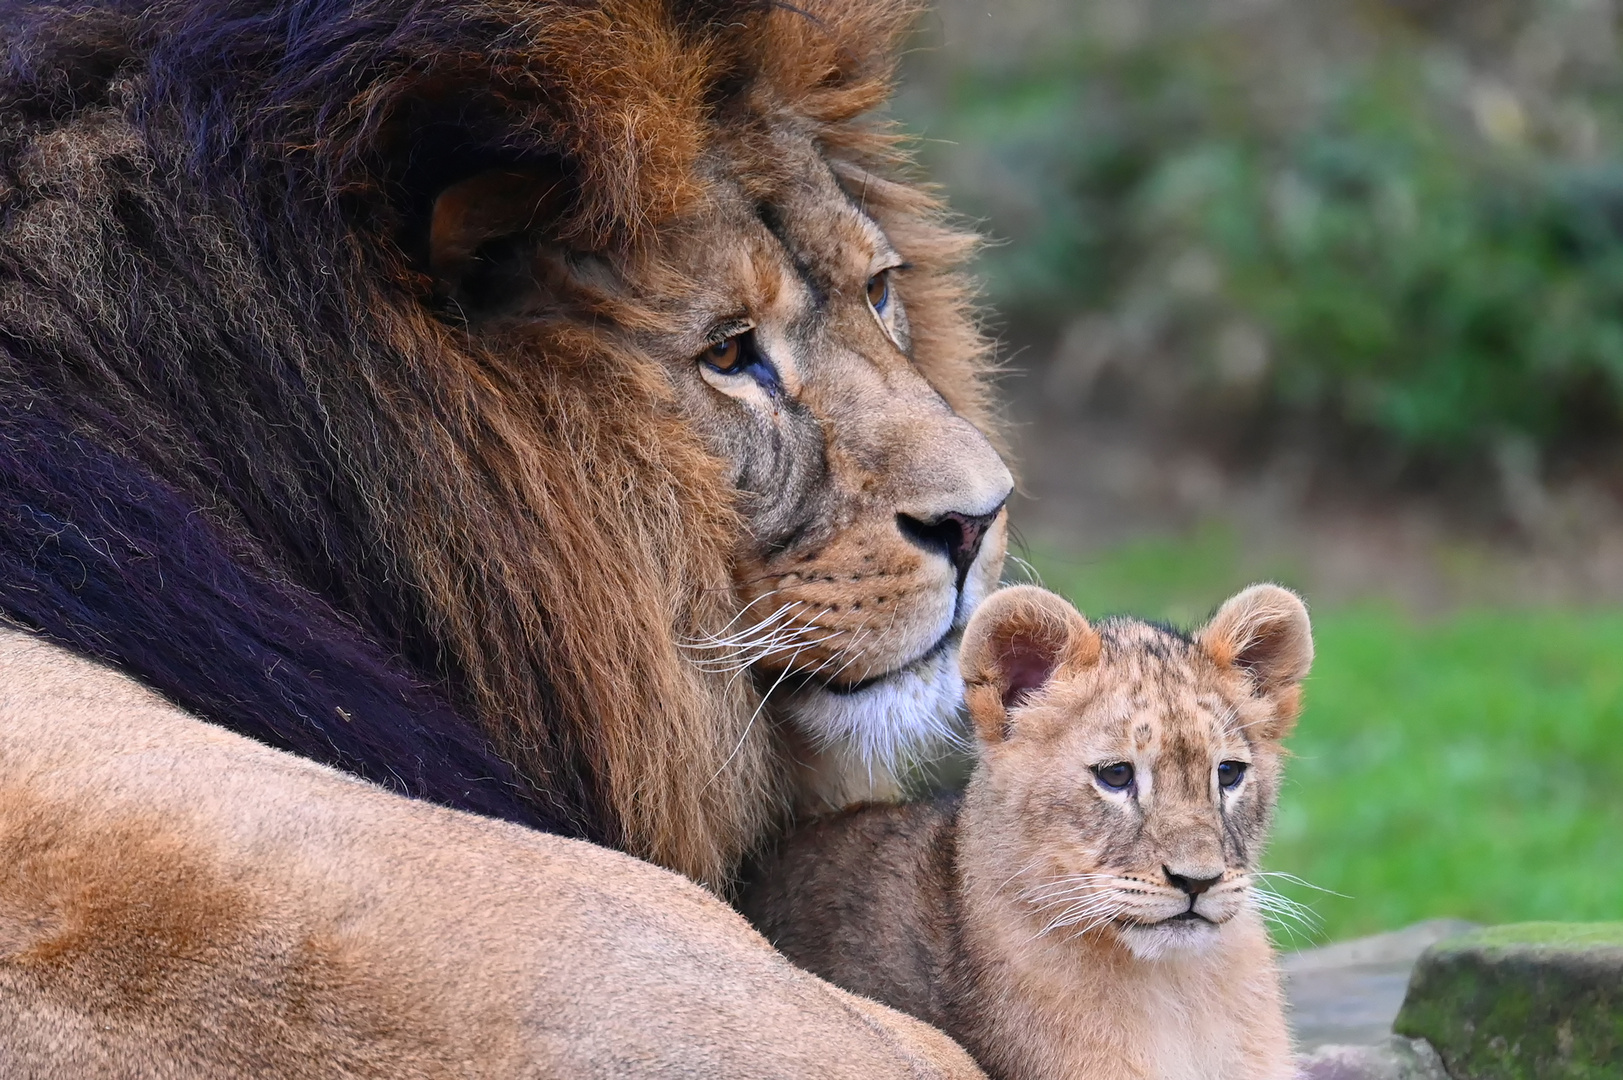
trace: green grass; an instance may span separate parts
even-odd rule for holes
[[[1317,656],[1302,721],[1289,742],[1293,755],[1266,864],[1344,896],[1280,888],[1317,911],[1325,939],[1342,939],[1444,915],[1491,923],[1537,920],[1603,920],[1623,918],[1623,612],[1612,610],[1470,610],[1424,622],[1387,608],[1355,606],[1314,611]],[[1143,542],[1087,561],[1041,553],[1033,560],[1044,581],[1090,613],[1128,612],[1196,624],[1225,597],[1260,576],[1291,582],[1289,568],[1239,574],[1240,553],[1222,533],[1202,533],[1187,541]]]

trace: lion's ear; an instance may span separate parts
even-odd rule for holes
[[[967,626],[959,660],[965,682],[967,708],[983,742],[999,742],[1009,734],[1010,712],[1057,676],[1066,677],[1096,663],[1100,652],[1100,636],[1071,604],[1051,592],[1032,586],[1014,586],[996,592],[981,605]]]
[[[487,170],[455,183],[441,191],[434,201],[429,232],[429,262],[431,271],[446,292],[456,292],[478,261],[481,248],[492,242],[530,232],[549,223],[563,210],[565,186],[560,172],[537,166],[511,166]]]
[[[1287,734],[1300,709],[1300,685],[1310,669],[1315,654],[1307,606],[1294,592],[1273,584],[1252,585],[1224,603],[1208,624],[1195,635],[1200,646],[1221,666],[1238,668],[1247,674],[1258,693],[1275,705],[1276,721],[1259,733],[1268,738],[1280,738]]]

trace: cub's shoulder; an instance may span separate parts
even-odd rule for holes
[[[956,815],[960,799],[956,794],[910,804],[866,804],[815,820],[754,861],[739,899],[740,910],[770,942],[799,966],[853,991],[939,1025],[945,1020],[940,992],[955,953],[958,919],[955,907]]]

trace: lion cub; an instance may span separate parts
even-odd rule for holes
[[[1205,627],[1190,637],[1129,618],[1091,624],[1057,595],[1025,585],[989,597],[967,628],[961,660],[979,748],[978,765],[962,799],[858,808],[811,825],[766,859],[741,901],[745,912],[779,949],[812,972],[935,1024],[960,1040],[996,1078],[1284,1079],[1293,1072],[1275,960],[1250,890],[1281,780],[1281,740],[1293,726],[1313,652],[1307,609],[1296,594],[1259,584],[1231,598]]]

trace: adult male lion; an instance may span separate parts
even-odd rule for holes
[[[868,112],[883,99],[907,3],[827,0],[815,4],[342,0],[91,0],[5,7],[0,143],[0,611],[28,633],[0,633],[0,865],[0,1055],[32,1066],[160,1076],[270,1071],[292,1075],[742,1071],[862,1075],[964,1061],[927,1031],[788,971],[729,915],[668,876],[611,853],[398,799],[220,731],[220,727],[423,799],[620,849],[716,886],[801,803],[888,790],[893,762],[937,732],[956,699],[956,635],[1001,566],[1007,474],[992,446],[983,354],[952,267],[965,248]],[[605,976],[646,945],[616,1009]],[[746,1007],[765,1017],[766,1045],[725,1018]],[[202,721],[146,697],[135,679]],[[700,980],[696,956],[726,960]]]

